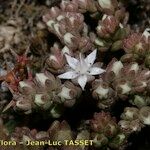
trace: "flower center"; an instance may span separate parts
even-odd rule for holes
[[[89,68],[84,59],[82,56],[82,54],[80,54],[80,60],[75,70],[76,70],[77,73],[82,74],[86,74],[89,69]]]

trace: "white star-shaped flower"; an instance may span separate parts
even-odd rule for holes
[[[81,86],[82,90],[84,90],[86,84],[89,80],[89,77],[93,77],[93,75],[97,75],[102,73],[106,71],[104,70],[99,67],[94,66],[94,62],[96,58],[97,50],[95,50],[89,54],[86,58],[83,58],[81,53],[79,54],[80,58],[79,60],[70,56],[66,54],[65,55],[68,65],[69,63],[70,69],[69,71],[58,76],[59,78],[64,79],[77,79],[78,84]]]

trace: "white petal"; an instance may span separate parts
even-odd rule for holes
[[[82,89],[83,91],[86,84],[87,80],[87,76],[86,75],[82,75],[78,77],[78,82]]]
[[[75,69],[77,65],[79,62],[78,60],[66,54],[65,55],[66,59],[69,65],[72,69]]]
[[[105,70],[98,67],[93,67],[89,69],[89,73],[90,75],[94,75],[103,74],[101,73],[105,72]]]
[[[88,65],[88,66],[92,66],[96,58],[97,49],[96,51],[96,49],[88,55],[85,59],[85,60]]]
[[[59,78],[64,79],[73,79],[77,77],[78,75],[79,74],[74,71],[69,71],[65,73],[58,76]]]

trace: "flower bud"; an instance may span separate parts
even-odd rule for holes
[[[127,53],[131,53],[136,54],[142,56],[145,54],[145,50],[147,49],[146,46],[146,44],[143,38],[142,39],[142,34],[138,33],[134,33],[132,34],[125,39],[123,41],[123,47],[124,49]]]
[[[123,114],[121,116],[122,119],[127,120],[132,120],[137,119],[139,114],[139,110],[137,108],[131,107],[126,107],[124,110]]]
[[[92,13],[97,11],[96,5],[95,1],[91,0],[73,0],[76,1],[78,3],[79,7],[80,10],[81,8],[81,12],[86,12],[87,11],[92,12]]]
[[[31,81],[20,81],[19,84],[18,88],[21,93],[27,95],[33,95],[34,94],[36,89],[35,90],[35,86],[33,82]]]
[[[111,71],[115,73],[116,77],[118,75],[123,67],[123,65],[121,61],[116,61],[112,64],[111,69]]]
[[[21,98],[21,99],[16,101],[16,108],[20,109],[21,110],[25,111],[26,114],[31,113],[32,106],[31,101],[27,98],[23,97],[25,98]]]
[[[81,89],[74,85],[70,82],[65,82],[62,86],[59,92],[58,91],[58,95],[63,103],[65,104],[63,105],[70,107],[74,105],[75,101],[79,96],[81,93]]]
[[[98,86],[98,84],[96,85],[95,86],[95,90],[93,91],[93,95],[95,98],[106,99],[108,97],[109,89],[109,88],[101,83],[100,82]]]
[[[150,97],[147,97],[136,95],[133,97],[135,98],[130,101],[133,105],[135,105],[139,108],[146,106],[150,104]]]
[[[34,103],[40,107],[44,107],[42,108],[47,109],[52,105],[51,97],[47,94],[36,94],[35,96]]]
[[[61,4],[60,5],[60,6],[62,10],[62,11],[71,12],[77,12],[78,10],[78,4],[76,2],[72,1],[68,1],[62,0]]]
[[[98,0],[99,5],[103,8],[105,8],[110,9],[112,4],[111,1],[112,0]]]
[[[111,118],[110,114],[109,113],[105,113],[104,112],[100,113],[95,113],[94,115],[94,119],[91,120],[91,127],[95,132],[102,133],[103,131],[104,135],[111,137],[115,135],[117,131],[117,125],[114,118]]]
[[[41,87],[39,88],[43,88],[44,89],[39,89],[41,92],[41,90],[45,90],[46,89],[51,91],[52,90],[56,89],[60,83],[60,80],[56,79],[55,78],[52,74],[46,71],[47,72],[41,73],[37,73],[35,79],[36,83]]]
[[[119,27],[119,23],[117,19],[113,16],[109,16],[105,14],[102,19],[102,21],[99,21],[99,23],[96,29],[97,29],[97,34],[101,37],[106,38],[110,38],[111,37],[114,32],[115,34],[116,29]]]
[[[125,120],[118,121],[120,122],[118,123],[122,129],[123,130],[127,133],[132,133],[133,132],[140,131],[143,126],[140,121],[139,119],[136,119],[134,120],[129,121]]]
[[[98,5],[99,3],[100,8],[106,12],[110,13],[114,12],[114,11],[117,6],[118,5],[116,0],[98,0]]]
[[[69,33],[66,33],[63,37],[65,44],[68,45],[68,46],[73,44],[73,38],[74,38],[76,37],[72,34],[68,32]]]
[[[61,10],[57,7],[52,7],[48,13],[44,16],[43,17],[43,21],[46,22],[47,22],[51,19],[55,18],[59,15],[60,11]]]
[[[70,127],[66,121],[58,122],[60,121],[54,121],[52,125],[51,126],[48,131],[49,131],[49,134],[52,139],[52,140],[56,140],[64,142],[64,140],[72,140],[72,135],[73,137]]]
[[[109,145],[110,145],[111,148],[116,149],[120,149],[118,148],[122,146],[120,145],[123,145],[125,143],[126,139],[126,135],[124,133],[120,133],[115,137],[113,138]]]
[[[87,51],[92,49],[93,45],[91,42],[92,41],[88,38],[82,37],[80,41],[79,42],[79,50],[80,48],[82,53],[83,51],[83,53]]]
[[[127,82],[123,80],[122,80],[117,87],[117,90],[119,94],[130,94],[128,93],[132,90],[130,84]]]
[[[55,73],[57,72],[57,73],[62,70],[63,67],[65,63],[65,60],[63,54],[60,50],[59,48],[54,47],[51,49],[51,53],[47,59],[46,62],[49,68],[48,69]]]
[[[45,87],[46,82],[50,80],[49,79],[44,73],[37,73],[35,78],[38,83],[42,86]]]
[[[103,134],[92,134],[92,136],[94,147],[98,148],[104,146],[108,144],[108,138]]]
[[[146,107],[142,107],[140,110],[139,114],[139,118],[142,122],[142,123],[146,125],[150,125],[150,107],[148,106],[144,106]]]

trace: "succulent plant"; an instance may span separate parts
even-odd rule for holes
[[[122,132],[117,123],[115,119],[116,118],[111,117],[109,113],[102,112],[100,113],[95,113],[94,115],[94,119],[92,119],[90,124],[91,124],[92,133],[91,135],[93,140],[94,146],[100,148],[107,147],[115,149],[121,148],[125,142],[126,138],[126,135]]]
[[[130,33],[132,34],[127,37],[127,38],[123,40],[123,49],[124,49],[126,53],[121,59],[125,62],[129,62],[136,61],[140,63],[144,63],[145,65],[149,67],[149,50],[150,52],[149,43],[149,39],[150,35],[148,27],[143,33]]]
[[[149,80],[149,70],[145,68],[145,69],[140,68],[140,66],[135,62],[124,64],[120,61],[118,61],[115,59],[113,59],[108,65],[106,69],[106,73],[98,79],[93,82],[93,97],[97,99],[98,99],[99,103],[100,104],[98,104],[100,108],[106,108],[108,107],[118,99],[122,99],[123,100],[128,99],[129,94],[130,95],[139,94],[143,92],[146,94],[149,90],[149,84],[148,86]]]
[[[125,108],[123,113],[122,113],[121,117],[122,121],[121,119],[118,124],[119,124],[122,129],[126,131],[125,132],[129,134],[133,132],[137,132],[142,130],[141,129],[146,125],[149,125],[150,124],[149,120],[150,107],[148,106],[144,106],[140,108],[132,107],[127,107]]]
[[[55,78],[51,73],[47,72],[42,72],[44,73],[37,73],[34,79],[30,80],[28,80],[20,81],[18,85],[18,89],[16,92],[12,90],[13,99],[12,100],[4,109],[5,112],[8,108],[12,107],[16,110],[18,110],[22,111],[27,114],[31,113],[33,110],[38,109],[45,110],[45,111],[49,110],[51,112],[49,112],[52,116],[57,118],[61,115],[59,111],[62,109],[60,108],[58,109],[59,106],[64,107],[71,107],[75,104],[77,97],[79,97],[81,93],[81,89],[70,82],[69,81],[67,81],[63,85],[59,79],[60,78]]]

